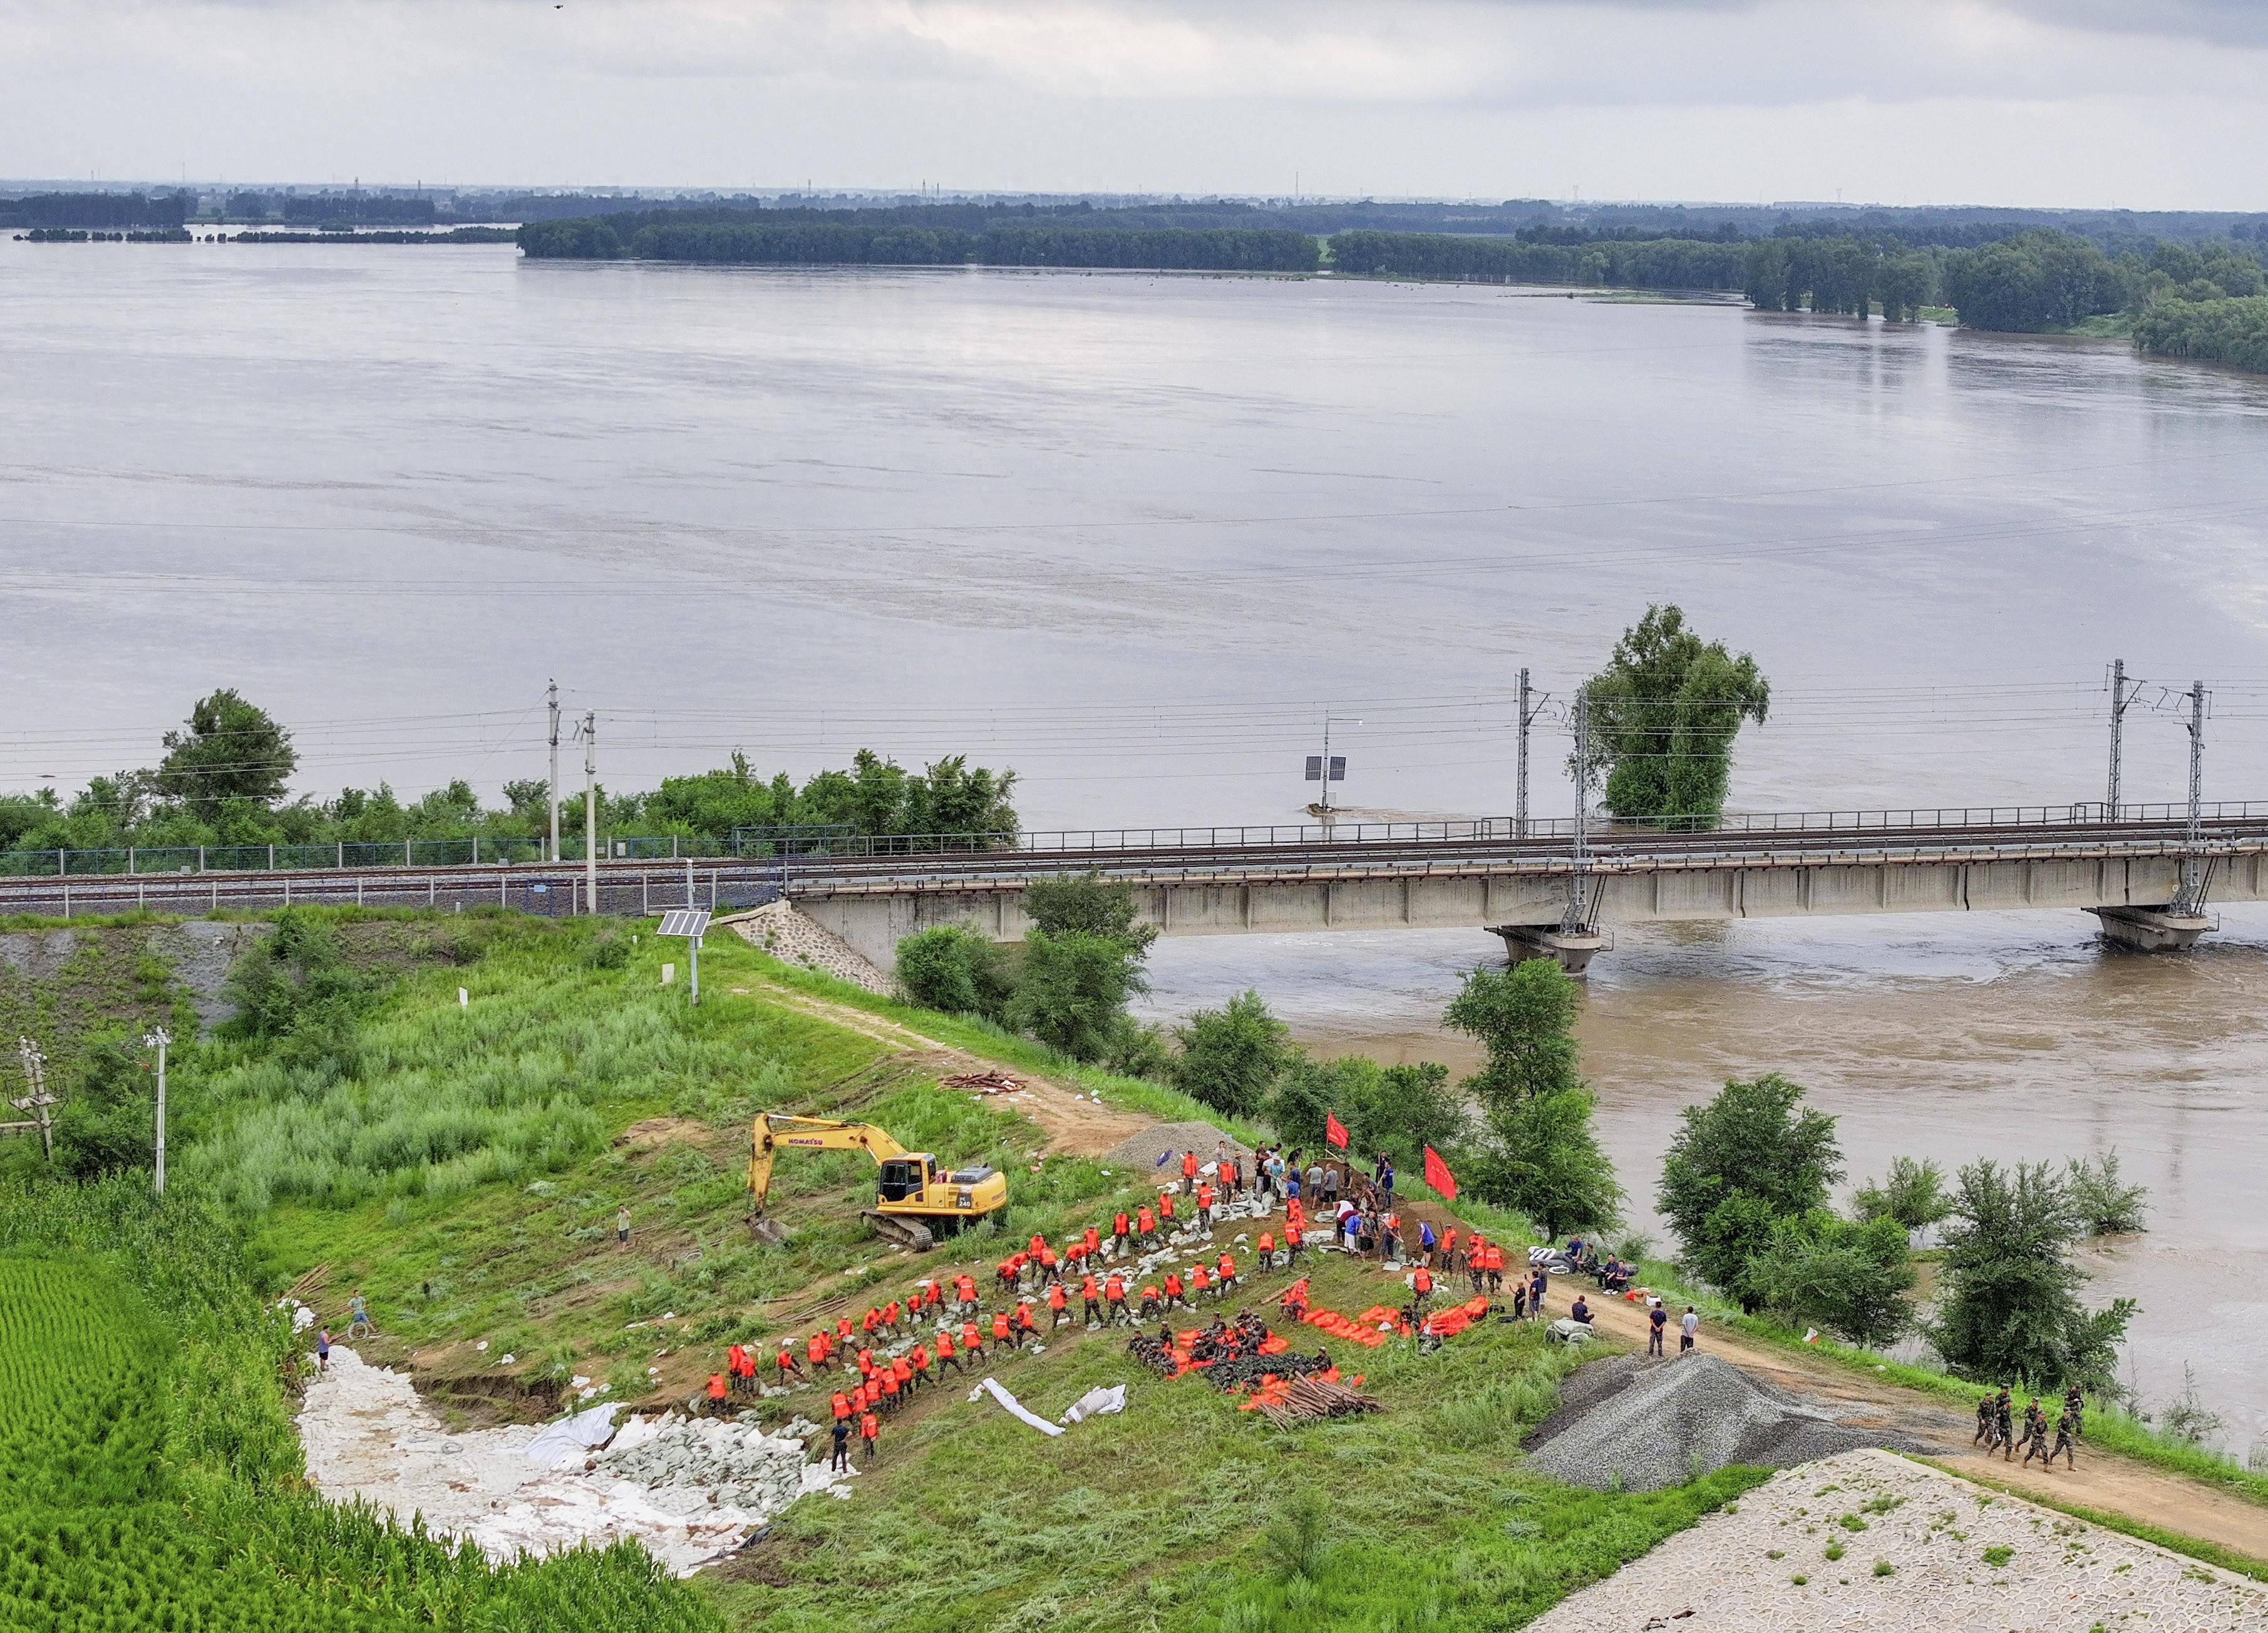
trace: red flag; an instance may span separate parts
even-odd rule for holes
[[[1349,1132],[1332,1113],[1327,1111],[1326,1119],[1325,1137],[1329,1144],[1343,1149],[1349,1146]]]
[[[1458,1194],[1457,1184],[1447,1164],[1429,1144],[1424,1148],[1423,1173],[1426,1183],[1447,1201],[1454,1201]]]

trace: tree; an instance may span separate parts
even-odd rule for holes
[[[1844,1175],[1833,1117],[1800,1107],[1805,1090],[1774,1072],[1749,1080],[1731,1080],[1707,1105],[1688,1107],[1665,1160],[1657,1205],[1680,1239],[1685,1259],[1699,1274],[1753,1312],[1761,1302],[1749,1264],[1768,1247],[1779,1222],[1825,1209],[1829,1188]]]
[[[1120,1044],[1130,1019],[1123,1012],[1129,998],[1149,989],[1139,968],[1139,954],[1116,938],[1070,930],[1053,934],[1035,925],[1027,933],[1022,969],[1005,1013],[1008,1023],[1076,1060],[1093,1062],[1108,1058]]]
[[[2116,1352],[2137,1306],[2132,1298],[2117,1298],[2103,1311],[2088,1312],[2079,1297],[2087,1277],[2069,1257],[2085,1232],[2063,1184],[2044,1162],[2004,1169],[1985,1160],[1960,1169],[1952,1226],[1947,1232],[1940,1306],[1928,1334],[1953,1372],[1978,1381],[2018,1382],[2037,1390],[2074,1380],[2098,1389],[2115,1379]]]
[[[1747,1281],[1759,1305],[1791,1325],[1815,1323],[1855,1343],[1878,1349],[1897,1339],[1911,1324],[1914,1313],[1907,1297],[1916,1280],[1904,1228],[1889,1216],[1857,1224],[1822,1210],[1798,1217],[1778,1220],[1763,1248],[1749,1262]]]
[[[187,722],[188,730],[167,732],[162,740],[166,752],[156,772],[158,789],[166,798],[205,809],[227,801],[244,801],[267,807],[280,798],[298,760],[288,732],[271,717],[232,689],[221,689],[195,702]]]
[[[1210,1107],[1233,1116],[1246,1117],[1260,1113],[1290,1056],[1287,1027],[1272,1015],[1256,990],[1247,990],[1217,1010],[1199,1011],[1174,1033],[1182,1049],[1172,1068],[1174,1083],[1184,1092]]]
[[[1123,882],[1105,881],[1097,871],[1080,875],[1065,874],[1035,879],[1025,889],[1024,909],[1032,924],[1049,935],[1076,933],[1103,937],[1121,943],[1137,958],[1143,957],[1159,933],[1155,927],[1138,923],[1130,886]]]
[[[1539,1093],[1494,1109],[1487,1115],[1485,1138],[1471,1164],[1470,1188],[1484,1201],[1526,1214],[1550,1240],[1567,1232],[1600,1232],[1616,1222],[1623,1198],[1610,1160],[1598,1141],[1593,1124],[1594,1100],[1588,1088],[1579,1086]]]
[[[903,938],[896,945],[895,971],[898,983],[909,1002],[947,1013],[968,1013],[997,1019],[1003,1013],[1015,987],[1004,952],[988,938],[960,925],[943,925]]]
[[[1470,1120],[1463,1104],[1449,1086],[1447,1068],[1437,1063],[1413,1063],[1386,1066],[1358,1055],[1322,1061],[1295,1051],[1282,1072],[1267,1110],[1282,1138],[1297,1147],[1323,1144],[1327,1114],[1336,1115],[1349,1132],[1351,1151],[1366,1155],[1382,1151],[1391,1154],[1401,1166],[1415,1166],[1428,1144],[1453,1160],[1470,1145]]]
[[[1482,1110],[1482,1131],[1473,1155],[1472,1188],[1485,1201],[1522,1210],[1551,1238],[1564,1229],[1600,1230],[1616,1218],[1623,1195],[1591,1122],[1595,1101],[1582,1080],[1573,1033],[1578,988],[1552,960],[1529,960],[1504,969],[1475,968],[1445,1012],[1443,1024],[1478,1039],[1487,1054],[1483,1067],[1462,1085]]]
[[[1945,1190],[1943,1172],[1934,1161],[1900,1156],[1892,1159],[1887,1181],[1878,1184],[1871,1181],[1858,1190],[1853,1198],[1854,1209],[1861,1223],[1881,1218],[1893,1219],[1909,1232],[1923,1230],[1949,1217],[1954,1204]]]
[[[1733,745],[1742,721],[1764,722],[1769,707],[1769,687],[1751,655],[1733,656],[1722,643],[1705,643],[1687,627],[1679,607],[1651,605],[1638,624],[1624,631],[1605,669],[1585,684],[1590,750],[1581,779],[1587,788],[1602,774],[1606,805],[1618,818],[1672,820],[1675,826],[1707,827],[1719,815],[1728,788]]]
[[[1445,1010],[1444,1025],[1476,1039],[1485,1051],[1485,1064],[1465,1086],[1485,1108],[1580,1086],[1578,1048],[1572,1033],[1580,992],[1577,983],[1551,959],[1524,960],[1506,968],[1477,967],[1466,975],[1462,990]]]

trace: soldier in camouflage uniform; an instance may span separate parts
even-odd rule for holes
[[[2004,1461],[2012,1460],[2014,1446],[2013,1404],[2010,1390],[2004,1385],[1994,1398],[1995,1424],[1995,1443],[2003,1450]]]
[[[2075,1468],[2075,1443],[2080,1436],[2081,1416],[2080,1410],[2067,1400],[2066,1407],[2057,1423],[2055,1442],[2046,1459],[2046,1465],[2051,1467],[2056,1456],[2059,1454],[2066,1458],[2067,1468]]]

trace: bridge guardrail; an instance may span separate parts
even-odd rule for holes
[[[1557,842],[1574,837],[1573,817],[1468,819],[888,835],[858,835],[835,827],[781,830],[743,829],[721,840],[674,835],[608,835],[600,842],[602,857],[610,861],[772,861],[793,872],[833,859],[858,860],[995,854],[1100,859],[1127,851],[1285,849],[1320,845]],[[443,839],[236,846],[180,846],[0,851],[0,879],[404,869],[542,864],[545,842],[534,837],[466,836]],[[1897,829],[2064,828],[2183,820],[2188,806],[2179,802],[2122,805],[2113,813],[2100,801],[2059,805],[1916,807],[1877,810],[1732,813],[1712,819],[1622,820],[1595,815],[1586,824],[1589,836],[1599,842],[1623,842],[1648,835],[1867,833]],[[2268,802],[2224,801],[2202,805],[2203,821],[2268,820]],[[580,862],[579,843],[567,845],[560,866]]]

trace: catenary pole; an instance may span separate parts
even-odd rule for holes
[[[2106,820],[2117,821],[2121,796],[2123,735],[2123,717],[2127,703],[2127,679],[2124,662],[2122,658],[2114,660],[2111,670],[2110,722],[2110,736],[2106,811]]]
[[[2205,864],[2202,853],[2201,805],[2203,727],[2208,694],[2202,680],[2195,680],[2189,693],[2190,717],[2186,725],[2190,736],[2189,789],[2179,901],[2174,905],[2176,912],[2196,915],[2203,910],[2205,889]]]
[[[1587,698],[1585,690],[1577,690],[1573,709],[1574,752],[1572,764],[1575,789],[1575,815],[1568,901],[1560,928],[1566,934],[1578,934],[1587,929],[1586,892],[1587,864],[1587,829],[1588,734]]]
[[[556,866],[560,860],[560,806],[559,760],[561,713],[556,678],[549,681],[548,690],[549,730],[549,859]]]
[[[1519,672],[1517,709],[1517,740],[1515,798],[1515,837],[1524,840],[1528,835],[1528,783],[1529,735],[1532,720],[1530,710],[1530,670],[1524,666]]]
[[[583,726],[585,751],[585,878],[586,911],[594,916],[597,911],[598,872],[597,868],[595,793],[596,753],[595,710],[586,711]]]

